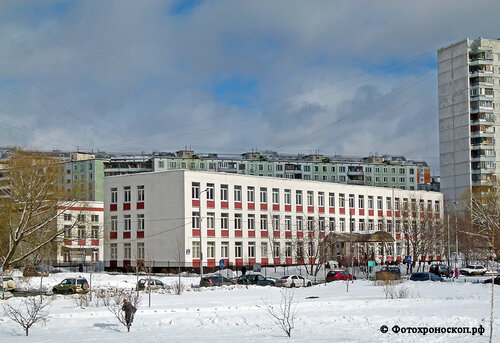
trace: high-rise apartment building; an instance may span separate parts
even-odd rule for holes
[[[486,192],[494,186],[500,172],[497,152],[500,142],[495,127],[500,121],[500,40],[478,38],[474,40],[466,39],[442,48],[438,50],[439,129],[440,135],[440,172],[441,190],[444,194],[445,202],[452,203],[459,201],[472,192]]]

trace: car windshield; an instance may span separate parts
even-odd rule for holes
[[[281,277],[281,279],[287,279],[290,277],[288,276],[285,276]]]

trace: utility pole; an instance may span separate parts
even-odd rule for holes
[[[352,224],[352,212],[350,208],[349,210],[350,214],[349,218],[350,218],[349,224],[350,230],[350,245],[351,263],[351,267],[352,275],[354,275],[353,262],[353,251],[354,253],[352,238],[353,225]],[[352,283],[354,279],[355,278],[352,278]]]
[[[447,241],[448,241],[447,248],[448,249],[447,253],[448,267],[450,267],[450,228],[449,215],[449,211],[447,211],[447,234],[448,238]]]
[[[202,212],[202,193],[210,191],[209,190],[209,188],[204,189],[206,190],[201,191],[199,196],[200,200],[199,211],[200,216],[198,217],[200,218],[199,223],[199,234],[200,252],[200,281],[203,277],[203,253],[202,234],[202,217],[203,219]],[[207,198],[208,200],[208,195]]]

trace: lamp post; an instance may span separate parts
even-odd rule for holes
[[[202,235],[202,217],[203,219],[202,212],[202,193],[207,192],[211,189],[207,188],[202,191],[201,191],[199,196],[200,200],[199,211],[200,216],[199,217],[199,231],[200,255],[200,281],[203,277],[203,254]]]

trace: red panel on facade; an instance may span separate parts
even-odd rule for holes
[[[292,232],[290,231],[285,231],[285,238],[291,238],[292,236]]]
[[[422,255],[421,257],[421,261],[425,261],[425,255]]]
[[[309,258],[309,264],[314,264],[315,262],[315,258]]]
[[[263,210],[267,210],[267,204],[260,204],[260,209]]]
[[[207,266],[210,267],[214,267],[216,266],[216,262],[215,259],[208,259],[207,262]]]
[[[286,212],[291,212],[291,205],[285,205],[284,207]]]
[[[123,232],[123,237],[124,239],[128,239],[131,238],[131,232],[129,231],[127,232]]]
[[[279,211],[279,204],[273,204],[272,207],[273,211]]]
[[[207,230],[207,236],[210,237],[215,237],[215,230]]]
[[[401,261],[401,256],[397,256],[396,260],[399,261]]]
[[[72,245],[72,241],[66,240],[64,241],[64,245]]]
[[[400,212],[399,211],[395,211],[395,216],[398,217],[400,216]]]
[[[200,235],[200,229],[192,229],[192,236],[194,236],[199,237]]]
[[[381,217],[383,216],[383,211],[382,210],[378,210],[378,216]]]
[[[424,218],[424,214],[422,211],[420,214],[421,219],[422,218]]]
[[[441,261],[441,256],[437,256],[437,261]]]
[[[123,210],[130,210],[131,208],[131,204],[129,203],[124,203],[123,206]]]
[[[211,200],[209,201],[207,201],[207,208],[215,208],[215,201]]]
[[[435,217],[439,219],[440,218],[440,214],[438,212],[437,214],[436,212]]]
[[[117,266],[117,261],[115,260],[110,260],[110,267],[112,268],[116,268]]]
[[[130,267],[131,265],[131,260],[123,260],[123,267]]]
[[[200,205],[200,201],[199,199],[197,200],[192,200],[192,207],[199,207]]]
[[[359,214],[359,215],[363,216],[365,213],[364,209],[360,209],[358,210]]]
[[[433,255],[429,256],[429,260],[432,261],[433,260],[433,256],[431,256]]]
[[[296,206],[296,212],[303,212],[303,206]]]
[[[236,230],[235,233],[235,237],[242,237],[243,235],[242,234],[242,230]]]
[[[144,209],[144,202],[138,202],[136,205],[136,209]]]
[[[221,236],[224,237],[229,237],[229,230],[221,230]]]
[[[329,209],[329,213],[331,214],[335,214],[335,208],[331,207]]]
[[[144,231],[138,231],[137,234],[137,238],[144,238]]]
[[[117,232],[110,232],[110,239],[117,239]]]
[[[255,231],[253,230],[249,230],[248,233],[248,237],[255,237]]]
[[[274,264],[276,265],[280,265],[281,263],[281,259],[279,258],[274,258]]]
[[[313,213],[314,211],[314,207],[313,206],[309,206],[307,207],[308,213]]]
[[[292,258],[286,258],[286,262],[284,262],[288,265],[291,265],[292,263]]]
[[[237,209],[242,209],[242,203],[240,202],[235,202],[234,204],[234,208]]]
[[[370,216],[374,216],[374,210],[368,210],[368,215]]]
[[[392,212],[390,211],[385,212],[387,213],[387,217],[391,217],[392,216]]]
[[[268,265],[268,259],[266,258],[261,258],[261,265],[264,265],[262,266],[267,265]]]
[[[221,201],[221,208],[224,209],[228,209],[229,207],[229,205],[227,201]]]
[[[302,238],[303,236],[303,232],[302,231],[298,231],[297,234],[297,236],[298,238]]]
[[[325,208],[323,207],[318,207],[319,214],[320,213],[325,213]]]
[[[110,204],[110,211],[117,211],[117,204]]]
[[[325,236],[325,232],[320,232],[319,235],[320,238],[324,238]]]
[[[260,236],[263,237],[268,237],[268,232],[264,230],[260,232]]]
[[[248,203],[248,209],[250,210],[254,210],[255,208],[255,203]]]
[[[350,209],[349,213],[352,215],[355,215],[355,209]]]
[[[396,234],[396,239],[399,239],[397,240],[401,239],[401,234]]]
[[[99,240],[94,239],[92,240],[91,241],[91,245],[94,246],[98,246],[99,244]]]
[[[339,214],[345,214],[345,208],[339,208]]]
[[[406,210],[403,214],[403,217],[408,217],[408,213]]]
[[[280,235],[280,231],[273,231],[273,237],[278,237],[279,239]]]
[[[193,262],[193,267],[198,268],[196,267],[200,267],[200,260],[198,259],[193,259],[192,264]]]
[[[255,264],[256,263],[256,259],[254,258],[249,258],[248,260],[248,264],[251,265]]]
[[[239,258],[235,259],[235,262],[236,266],[242,266],[243,264],[243,260],[242,258]]]
[[[308,237],[310,238],[314,238],[314,232],[308,232]]]

